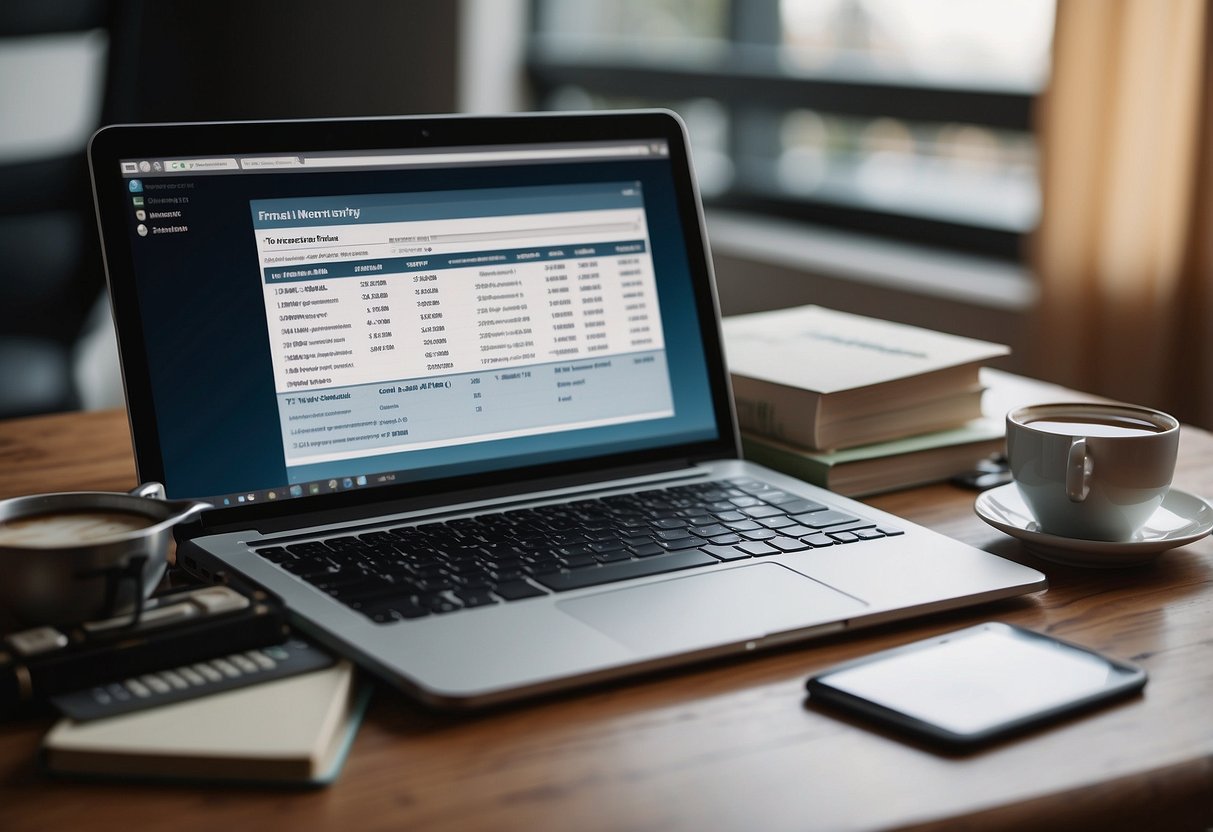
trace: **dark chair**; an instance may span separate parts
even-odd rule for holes
[[[89,311],[103,290],[103,277],[83,146],[69,154],[0,165],[0,418],[70,409],[79,405],[71,374],[71,350]],[[10,39],[105,29],[110,33],[104,94],[98,123],[105,123],[126,106],[113,92],[123,59],[122,38],[115,35],[120,13],[115,3],[84,0],[5,0],[0,5],[0,38]],[[21,79],[36,85],[37,78]]]

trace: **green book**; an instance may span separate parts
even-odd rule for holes
[[[846,496],[862,496],[940,481],[972,468],[979,460],[1004,450],[1004,426],[1001,421],[984,418],[971,421],[960,427],[896,440],[871,444],[830,452],[813,451],[750,433],[742,434],[744,458]]]

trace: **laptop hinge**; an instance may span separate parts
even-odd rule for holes
[[[409,522],[460,514],[470,511],[494,511],[546,499],[564,501],[611,490],[633,490],[638,487],[664,487],[706,476],[708,471],[687,460],[668,460],[656,464],[630,467],[613,471],[605,477],[602,472],[532,480],[522,483],[383,501],[372,504],[338,508],[324,511],[307,511],[288,516],[225,524],[203,523],[178,527],[180,539],[223,533],[252,530],[262,534],[273,534],[333,524],[344,524],[355,530],[363,525],[369,528],[381,525],[380,517],[404,513],[416,514]]]

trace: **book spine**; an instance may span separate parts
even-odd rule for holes
[[[817,428],[820,397],[810,391],[800,390],[747,377],[734,375],[733,385],[739,425],[742,430],[809,448],[821,447]]]

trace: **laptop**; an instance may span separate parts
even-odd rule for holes
[[[169,498],[203,498],[214,507],[178,533],[178,561],[195,574],[253,581],[284,599],[299,629],[430,706],[471,708],[715,657],[729,656],[1045,588],[1043,574],[741,459],[711,266],[684,127],[673,112],[644,112],[113,126],[94,135],[89,154],[139,477],[164,483]]]

